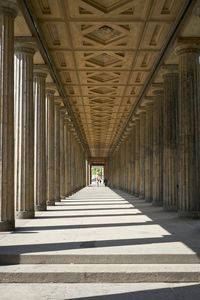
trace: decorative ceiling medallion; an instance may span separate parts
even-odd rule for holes
[[[106,53],[102,53],[100,54],[89,59],[88,58],[88,62],[90,62],[100,66],[105,67],[111,65],[115,63],[120,62],[120,60],[115,57],[112,56]]]
[[[114,76],[108,73],[99,73],[99,74],[88,77],[96,81],[101,82],[105,82],[110,81],[116,79],[118,79],[118,76]]]
[[[107,94],[112,92],[114,91],[110,88],[106,87],[101,87],[93,89],[92,89],[89,91],[94,92],[98,94]]]
[[[82,2],[84,2],[101,11],[106,14],[118,8],[123,5],[128,3],[132,1],[133,0],[82,0]]]
[[[107,45],[115,41],[120,38],[120,39],[126,37],[124,34],[123,36],[121,32],[117,30],[112,28],[112,27],[107,25],[103,25],[97,29],[85,35],[84,36],[88,38],[104,45]]]

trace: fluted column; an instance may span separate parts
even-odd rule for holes
[[[136,158],[135,154],[136,140],[136,128],[135,123],[132,128],[132,130],[130,138],[131,138],[130,141],[130,192],[131,194],[135,194],[135,181],[136,183],[135,176],[135,168]]]
[[[152,110],[153,106],[152,104],[148,104],[150,105],[146,106],[146,113],[145,132],[145,199],[147,202],[151,202],[152,200],[152,186],[153,162],[153,108]]]
[[[145,193],[145,129],[146,115],[143,111],[143,113],[140,113],[140,188],[139,197],[140,199],[144,199]]]
[[[177,190],[178,181],[177,158],[178,160],[176,147],[177,145],[177,114],[178,92],[178,73],[175,66],[171,66],[173,65],[163,67],[167,73],[163,76],[164,80],[164,91],[163,114],[163,208],[166,210],[172,210],[176,211],[178,202],[178,188]]]
[[[16,214],[16,218],[34,218],[34,120],[33,97],[33,56],[35,52],[33,45],[16,41],[15,44],[15,194]]]
[[[69,165],[68,161],[69,157],[69,137],[68,124],[68,120],[66,117],[64,120],[64,160],[65,182],[65,189],[64,187],[65,196],[66,198],[69,194],[68,179],[69,175],[70,177],[69,170]]]
[[[46,184],[46,133],[45,129],[46,113],[46,106],[45,102],[46,90],[46,85],[47,69],[35,68],[34,71],[33,89],[34,93],[34,129],[35,127],[34,134],[34,195],[35,211],[46,211],[46,199],[47,195]]]
[[[5,231],[14,229],[15,224],[14,217],[14,19],[17,13],[17,8],[16,1],[2,0],[0,2],[0,71],[0,129],[0,190],[0,231]]]
[[[155,90],[154,93],[153,116],[153,177],[153,197],[152,204],[156,206],[161,206],[163,203],[163,91],[162,89],[160,90]]]
[[[55,204],[55,160],[54,162],[55,156],[54,144],[55,140],[55,130],[54,126],[55,124],[54,120],[55,114],[54,108],[55,110],[54,101],[54,96],[55,90],[53,89],[49,89],[49,87],[46,91],[46,112],[47,110],[46,119],[46,144],[47,150],[46,148],[47,166],[47,205],[52,206],[56,205]]]
[[[135,132],[135,177],[135,196],[137,197],[139,196],[140,188],[140,122],[139,118],[134,122],[136,123]]]
[[[55,116],[54,120],[55,124],[55,137],[54,135],[55,140],[54,144],[55,154],[55,160],[54,158],[55,163],[54,167],[55,173],[55,199],[56,201],[60,201],[61,197],[60,199],[60,109],[62,102],[62,100],[60,99],[56,99],[55,104]]]
[[[190,44],[188,45],[182,45],[177,49],[177,53],[179,56],[179,88],[178,111],[178,133],[179,148],[178,152],[179,170],[179,203],[178,207],[180,215],[192,217],[200,217],[200,73],[199,64],[200,46]]]
[[[63,199],[65,198],[65,155],[64,140],[65,142],[64,133],[64,123],[65,113],[66,109],[62,108],[60,111],[60,198]]]

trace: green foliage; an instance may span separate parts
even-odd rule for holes
[[[101,166],[92,166],[92,175],[98,176],[102,177],[103,173],[103,167]]]

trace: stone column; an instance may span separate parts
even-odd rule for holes
[[[5,1],[1,0],[0,3],[0,68],[0,126],[0,186],[0,231],[7,231],[14,229],[15,224],[14,217],[14,19],[17,13],[17,6],[16,1],[6,0]]]
[[[55,115],[54,119],[55,125],[55,147],[54,145],[55,153],[54,151],[55,159],[54,158],[55,163],[54,167],[55,173],[55,199],[56,201],[60,201],[60,109],[62,102],[62,100],[56,98],[55,105]]]
[[[135,181],[136,183],[135,174],[135,165],[136,159],[135,155],[136,139],[136,128],[135,123],[132,128],[131,136],[130,147],[130,193],[134,195],[135,193]]]
[[[152,93],[156,96],[154,97],[153,112],[153,177],[153,197],[152,204],[156,206],[162,206],[163,202],[163,91],[162,89],[160,90],[156,90]]]
[[[153,179],[152,181],[153,169],[153,105],[152,103],[147,106],[146,107],[146,113],[145,132],[145,200],[148,202],[152,202],[152,187]]]
[[[47,195],[46,184],[46,134],[45,130],[46,110],[45,100],[46,90],[46,85],[47,69],[35,68],[34,71],[33,89],[34,91],[34,107],[35,111],[34,118],[34,129],[35,127],[34,134],[34,195],[35,211],[46,211],[46,199]]]
[[[69,193],[68,180],[69,175],[70,177],[69,171],[69,167],[68,163],[69,153],[68,148],[69,144],[68,127],[68,120],[66,117],[64,120],[64,160],[65,182],[65,197],[67,197]]]
[[[34,120],[33,97],[33,56],[35,52],[32,44],[16,41],[15,44],[15,194],[16,214],[16,218],[28,219],[29,218],[34,218]]]
[[[145,129],[146,115],[143,111],[141,114],[140,112],[140,188],[139,197],[140,199],[144,199],[145,193]]]
[[[66,109],[64,108],[63,107],[60,111],[60,198],[63,199],[65,198],[65,157],[64,140],[65,142],[64,133],[64,123],[65,113]]]
[[[54,119],[55,115],[54,97],[55,89],[49,89],[49,87],[46,91],[46,113],[47,111],[46,120],[46,144],[47,150],[46,148],[47,166],[47,205],[52,206],[56,205],[55,204],[55,153],[54,147],[55,135],[55,129],[54,127],[55,123]]]
[[[135,130],[135,177],[135,196],[137,197],[139,196],[140,188],[140,121],[138,117],[135,121],[136,125]]]
[[[174,65],[162,67],[165,69],[166,73],[163,77],[164,79],[164,91],[163,114],[163,207],[165,210],[176,211],[178,202],[178,183],[177,160],[177,148],[176,150],[177,142],[177,114],[178,92],[178,71]]]
[[[199,45],[187,44],[189,45],[182,45],[177,49],[177,53],[179,56],[179,88],[178,111],[178,133],[179,148],[178,152],[179,172],[179,203],[178,207],[180,216],[199,217],[200,215],[200,76],[199,61],[200,49]]]

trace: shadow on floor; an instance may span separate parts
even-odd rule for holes
[[[199,300],[200,296],[200,285],[198,284],[194,284],[194,285],[178,287],[149,290],[140,291],[124,293],[95,296],[87,297],[75,298],[71,298],[71,299],[78,300],[132,300]],[[70,300],[70,297],[64,300]]]
[[[36,216],[35,219],[50,219],[65,218],[70,217],[70,219],[73,218],[79,218],[81,217],[88,218],[92,217],[90,218],[105,217],[113,217],[118,216],[116,217],[125,216],[131,216],[142,215],[142,213],[129,213],[127,214],[106,214],[90,215],[72,215],[68,216],[64,215],[46,216],[44,215],[40,216]]]
[[[12,232],[14,233],[22,232],[37,231],[43,231],[62,230],[78,229],[97,228],[103,228],[107,227],[108,228],[117,227],[121,227],[140,226],[154,224],[152,221],[148,221],[144,222],[139,222],[121,223],[115,223],[91,224],[86,224],[68,225],[63,225],[45,226],[32,226],[20,227],[16,227],[16,230]]]
[[[57,243],[29,244],[25,244],[6,246],[1,246],[0,254],[20,254],[24,253],[45,252],[58,251],[65,250],[94,248],[117,247],[135,245],[144,245],[156,243],[166,243],[173,242],[173,238],[170,236],[162,236],[164,237],[156,238],[150,238],[128,239],[107,240],[91,241],[85,241],[69,242]]]
[[[151,219],[153,222],[169,232],[174,242],[180,242],[184,244],[197,253],[200,253],[200,238],[199,240],[200,232],[200,219],[180,218],[176,212],[170,212],[164,211],[162,207],[157,207],[152,205],[152,203],[149,203],[144,200],[141,200],[130,195],[125,192],[118,190],[114,190],[115,192],[126,200],[133,204],[135,209],[137,209],[144,215]]]

